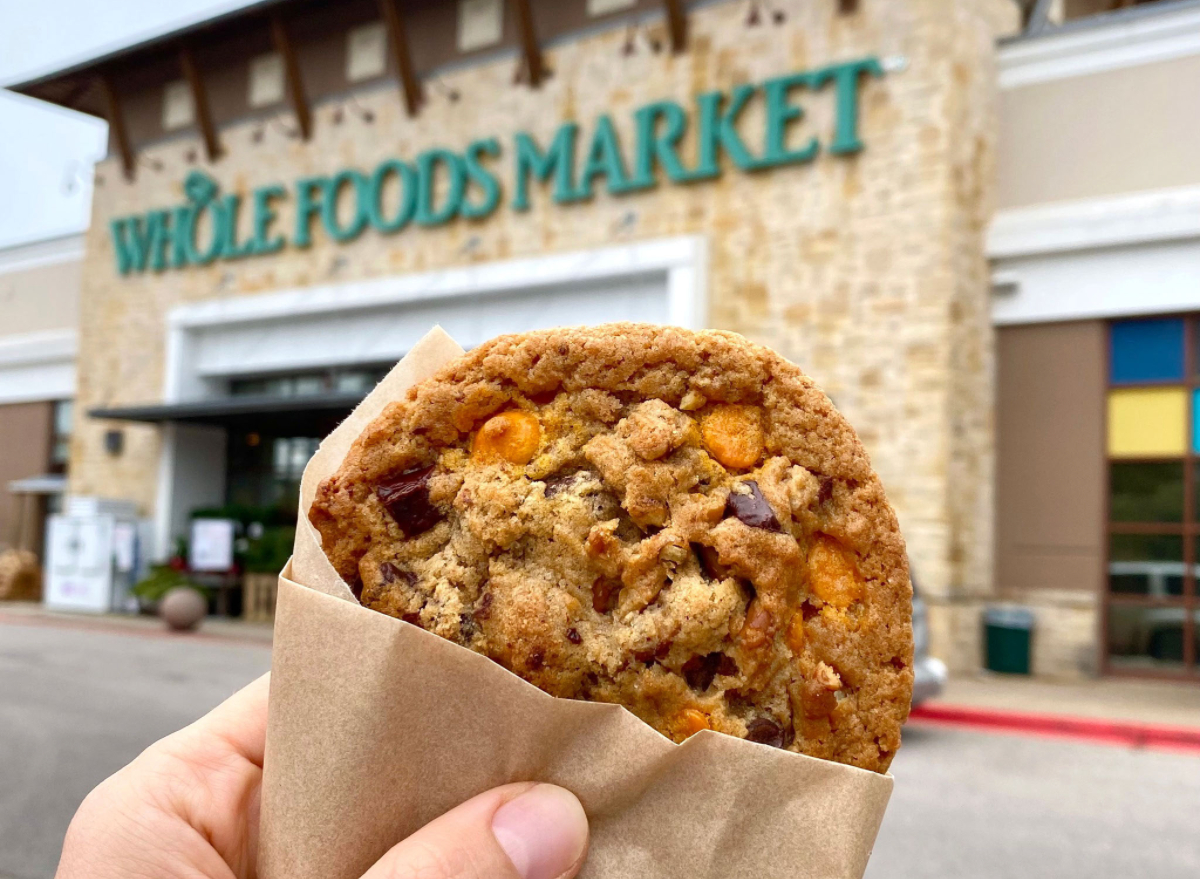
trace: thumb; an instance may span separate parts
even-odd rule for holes
[[[522,783],[499,787],[475,797],[435,820],[392,847],[361,879],[396,879],[419,876],[423,879],[570,879],[578,873],[586,853],[588,838],[587,818],[577,798],[567,790],[550,784]]]

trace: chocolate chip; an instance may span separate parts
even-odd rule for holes
[[[476,633],[477,629],[477,625],[472,615],[463,612],[460,616],[460,635],[464,641],[469,641]]]
[[[717,668],[717,675],[730,676],[737,675],[739,671],[737,664],[733,658],[721,653],[721,658]]]
[[[582,638],[576,629],[572,627],[567,629],[566,637],[569,642],[575,645],[581,644]]]
[[[405,622],[413,625],[419,628],[423,628],[420,615],[419,613],[407,613],[402,615],[401,619]]]
[[[441,512],[431,503],[428,482],[434,468],[430,467],[408,471],[388,482],[376,486],[376,495],[407,537],[412,537],[427,531],[442,518]]]
[[[803,620],[808,621],[819,614],[820,610],[818,606],[809,600],[806,600],[801,603],[801,609]]]
[[[817,498],[818,504],[823,504],[831,500],[833,496],[834,479],[831,477],[823,475],[819,475],[819,488]]]
[[[403,569],[391,562],[385,562],[380,565],[379,571],[384,582],[389,584],[401,581],[407,585],[412,586],[416,584],[418,580],[417,576],[414,572]]]
[[[906,663],[900,656],[895,656],[890,659],[890,663],[895,669],[902,670],[907,667]]]
[[[494,598],[493,593],[487,592],[481,597],[478,607],[473,611],[473,616],[476,621],[481,621],[487,619],[490,615],[490,611]]]
[[[526,395],[530,401],[540,406],[547,405],[553,401],[557,395],[559,389],[555,388],[550,390],[537,392],[531,392]]]
[[[636,660],[643,663],[648,667],[653,664],[655,656],[655,648],[652,647],[634,651],[633,655]]]
[[[731,576],[731,569],[720,562],[717,550],[712,547],[697,543],[692,543],[691,547],[697,556],[701,569],[710,580],[723,580]]]
[[[704,692],[710,687],[717,673],[722,661],[726,657],[718,651],[704,656],[695,656],[683,664],[682,669],[685,679],[690,687],[699,692]]]
[[[352,593],[356,599],[361,603],[361,600],[363,588],[363,583],[361,578],[355,578],[355,580],[348,584]]]
[[[532,671],[536,671],[542,668],[545,660],[544,653],[541,649],[537,649],[529,656],[528,663],[528,668]]]
[[[747,726],[747,740],[777,748],[782,748],[784,744],[784,734],[780,725],[770,718],[760,717],[750,721]]]
[[[749,479],[741,483],[749,489],[749,494],[741,494],[732,490],[728,497],[724,514],[727,517],[732,515],[748,526],[773,532],[781,533],[782,529],[774,512],[762,494],[757,482]]]

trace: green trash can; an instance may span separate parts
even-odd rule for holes
[[[986,664],[987,669],[1000,673],[1029,675],[1031,671],[1031,644],[1035,618],[1031,609],[1015,607],[994,607],[985,609],[984,617]]]

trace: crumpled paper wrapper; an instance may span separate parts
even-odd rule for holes
[[[356,879],[394,844],[471,796],[503,783],[533,780],[559,784],[579,796],[591,823],[590,853],[580,875],[589,879],[861,878],[890,795],[893,778],[703,730],[677,746],[620,706],[553,698],[479,654],[359,605],[326,558],[306,515],[320,481],[336,470],[360,432],[409,386],[431,375],[463,350],[437,327],[423,338],[319,449],[304,472],[294,556],[279,578],[261,811],[259,875],[265,879]]]

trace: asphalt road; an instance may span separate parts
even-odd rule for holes
[[[1106,879],[1194,877],[1200,875],[1200,756],[1128,750],[1070,741],[1029,738],[928,727],[910,728],[893,768],[897,786],[867,874],[870,879],[1027,879],[1075,877]],[[64,830],[81,798],[97,783],[155,739],[191,721],[269,667],[266,648],[220,642],[0,623],[0,879],[37,879],[52,876]]]
[[[64,832],[78,804],[94,786],[131,760],[153,741],[197,719],[237,689],[269,669],[270,649],[178,636],[114,633],[35,625],[0,624],[0,879],[36,879],[53,876]]]

